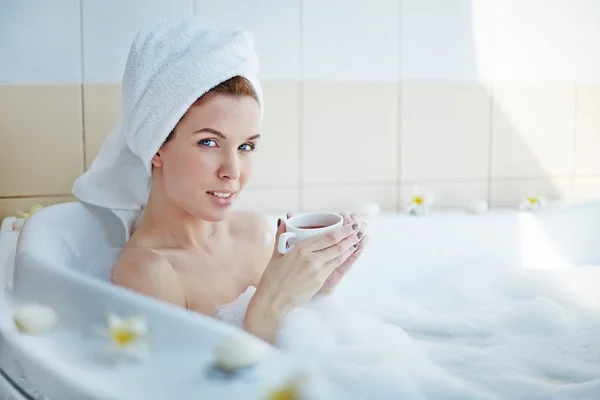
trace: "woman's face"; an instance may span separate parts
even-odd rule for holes
[[[163,145],[153,160],[154,174],[160,174],[166,195],[179,206],[199,218],[211,221],[218,221],[224,218],[252,173],[254,153],[259,139],[259,128],[260,110],[257,101],[249,96],[232,96],[212,93],[205,96],[188,110],[176,127],[170,140]]]

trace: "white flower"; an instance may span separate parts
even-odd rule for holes
[[[331,382],[325,379],[318,374],[316,370],[305,369],[296,372],[288,381],[271,390],[267,397],[268,400],[290,400],[313,399],[328,399],[339,398],[334,387],[332,386]]]
[[[406,210],[408,214],[413,215],[421,216],[429,213],[429,208],[433,203],[434,199],[432,194],[423,192],[416,188],[415,187],[409,201],[409,204]]]
[[[30,212],[25,213],[21,211],[17,211],[16,215],[16,219],[13,221],[12,225],[12,229],[15,230],[21,230],[27,219],[33,214],[43,208],[42,206],[38,204],[39,205],[35,205],[28,211]]]
[[[18,307],[13,314],[13,319],[18,330],[23,333],[28,333],[32,334],[45,333],[53,330],[57,322],[57,313],[51,308],[41,304],[31,304]]]
[[[523,211],[534,212],[540,212],[547,202],[546,197],[537,195],[533,192],[530,192],[526,197],[524,197],[518,208]]]
[[[113,313],[109,313],[108,318],[108,327],[103,327],[98,329],[99,334],[109,341],[108,347],[106,355],[113,359],[119,360],[123,358],[128,358],[140,361],[148,357],[149,350],[147,336],[147,327],[145,319],[140,316],[135,316],[125,319]]]

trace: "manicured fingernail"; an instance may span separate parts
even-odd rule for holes
[[[352,225],[352,229],[354,230],[358,228],[358,223],[357,225],[356,223]]]
[[[278,218],[277,227],[279,227],[282,221],[283,220],[279,219]]]
[[[358,239],[361,239],[364,235],[362,231],[359,231],[357,234]]]

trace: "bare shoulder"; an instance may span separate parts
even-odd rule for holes
[[[263,251],[270,257],[273,247],[275,234],[275,230],[264,216],[251,212],[235,211],[231,216],[232,225],[234,226],[234,234],[244,240],[259,248]]]
[[[185,296],[177,275],[167,259],[159,253],[147,248],[125,247],[112,271],[111,279],[114,284],[121,286],[157,299],[185,307]]]

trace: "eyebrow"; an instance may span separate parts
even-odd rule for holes
[[[227,138],[222,133],[217,130],[210,128],[204,128],[194,132],[194,134],[198,133],[202,133],[205,132],[213,134],[227,140]],[[256,134],[249,137],[245,140],[252,140],[260,138],[261,136],[260,134]]]

